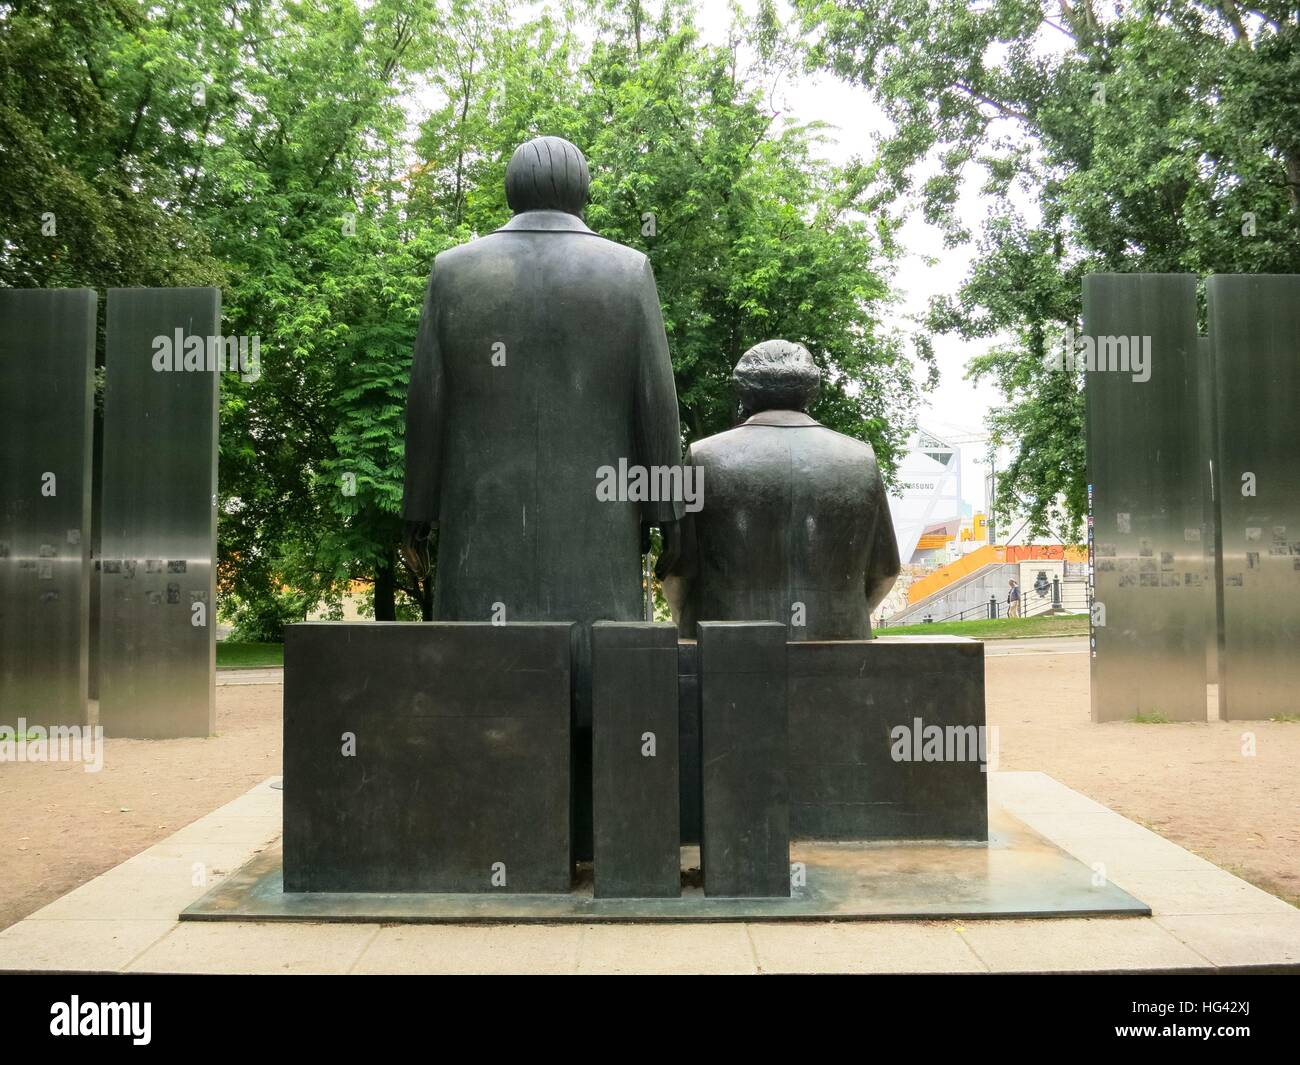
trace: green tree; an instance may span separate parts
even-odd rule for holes
[[[466,0],[182,0],[164,7],[130,0],[90,8],[70,0],[0,0],[0,149],[7,180],[0,188],[0,283],[15,285],[222,285],[225,334],[259,338],[260,378],[222,381],[219,584],[225,615],[262,637],[363,581],[377,618],[428,610],[431,588],[399,563],[403,417],[411,351],[430,262],[441,249],[489,232],[507,219],[503,174],[514,147],[532,135],[557,132],[584,147],[593,165],[593,228],[646,250],[658,271],[687,433],[701,436],[732,424],[729,370],[746,346],[774,335],[806,342],[830,378],[818,414],[835,427],[873,441],[888,471],[909,425],[916,389],[901,338],[882,325],[893,230],[862,217],[870,167],[833,168],[818,157],[818,130],[779,120],[765,102],[771,81],[795,53],[768,9],[753,23],[736,22],[729,47],[705,47],[692,28],[692,5],[671,0],[657,7],[616,0],[550,11]],[[414,130],[409,113],[432,94],[434,107]],[[46,209],[58,218],[53,240],[39,231]]]
[[[871,89],[895,126],[881,147],[876,203],[918,208],[954,242],[977,240],[977,260],[955,297],[934,302],[930,328],[967,337],[1009,337],[971,365],[972,375],[993,377],[1007,401],[991,418],[995,440],[1012,448],[1012,464],[1000,479],[997,507],[1002,518],[1026,509],[1036,529],[1076,536],[1086,505],[1081,380],[1042,369],[1041,356],[1065,326],[1079,327],[1082,275],[1094,271],[1293,272],[1300,266],[1300,12],[1289,4],[1142,0],[1106,8],[1092,0],[993,0],[973,6],[962,0],[795,0],[806,30],[816,37],[809,60]],[[962,231],[953,209],[963,180],[981,179],[992,208],[979,236]]]
[[[138,3],[85,4],[74,0],[5,0],[0,3],[0,185],[0,285],[8,287],[78,287],[204,285],[220,283],[225,274],[201,231],[181,205],[200,146],[177,132],[195,128],[202,109],[195,99],[208,58],[233,44],[213,2],[190,3],[161,15]]]
[[[637,22],[641,4],[626,7],[633,32],[598,40],[582,73],[589,83],[583,140],[595,165],[590,223],[599,231],[646,251],[655,267],[672,352],[685,431],[692,438],[730,428],[737,413],[728,378],[744,349],[761,340],[779,336],[806,344],[827,373],[816,416],[834,428],[873,442],[886,472],[891,473],[912,424],[918,386],[902,338],[882,325],[892,241],[889,227],[866,222],[862,212],[867,170],[861,163],[835,168],[818,157],[820,128],[781,119],[769,105],[771,83],[780,71],[770,22],[735,23],[730,46],[703,46],[686,12],[677,19],[669,6],[653,24]],[[758,57],[746,68],[743,50]]]
[[[354,579],[374,583],[377,616],[394,618],[399,581],[417,603],[427,594],[396,562],[405,381],[427,256],[445,245],[426,229],[404,226],[401,216],[405,120],[400,98],[430,56],[426,42],[437,21],[432,6],[387,0],[363,6],[348,0],[275,8],[274,31],[267,34],[229,85],[230,113],[197,191],[199,214],[234,278],[226,293],[228,329],[262,338],[262,374],[255,383],[230,386],[223,406],[222,553],[223,588],[240,602],[274,602],[287,586],[305,608],[337,597]]]

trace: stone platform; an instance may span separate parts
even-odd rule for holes
[[[288,973],[462,973],[1109,972],[1300,971],[1300,911],[1038,772],[989,773],[990,801],[1089,868],[1100,862],[1110,883],[1148,905],[1152,916],[836,921],[826,919],[635,923],[576,921],[559,924],[388,924],[381,921],[351,922],[179,921],[179,914],[281,837],[282,793],[265,783],[0,933],[0,971]]]
[[[1150,916],[1148,906],[1092,871],[1000,807],[992,810],[990,843],[792,842],[789,859],[802,873],[787,897],[707,897],[689,873],[679,898],[611,898],[594,896],[589,869],[568,894],[284,892],[282,854],[276,845],[266,849],[180,914],[181,920],[342,921],[396,923],[717,922],[725,921],[862,920],[1127,915]],[[699,873],[699,848],[684,848],[684,865]]]

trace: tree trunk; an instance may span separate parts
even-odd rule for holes
[[[392,554],[388,553],[376,567],[374,590],[374,609],[376,621],[396,621],[395,608],[396,586]]]

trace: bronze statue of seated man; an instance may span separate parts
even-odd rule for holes
[[[693,443],[686,462],[702,468],[703,507],[682,522],[680,554],[664,575],[665,593],[683,638],[694,638],[697,621],[779,621],[787,624],[790,641],[870,639],[870,612],[886,596],[901,568],[885,490],[871,445],[823,427],[807,413],[820,388],[820,371],[806,347],[783,340],[768,340],[748,350],[732,372],[743,419],[735,428]]]

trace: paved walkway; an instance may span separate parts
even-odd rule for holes
[[[178,912],[280,835],[282,794],[267,782],[0,933],[0,970],[264,973],[476,973],[499,972],[570,973],[1005,972],[1300,970],[1300,911],[1038,772],[992,773],[989,790],[996,801],[1058,845],[1152,907],[1152,918],[695,924],[657,925],[475,926],[220,922],[178,922]]]
[[[248,685],[283,684],[283,667],[268,667],[266,668],[238,669],[222,669],[216,671],[216,684],[221,685]]]
[[[987,657],[1033,654],[1087,654],[1089,650],[1089,638],[1085,635],[1073,636],[984,640],[985,652]]]

